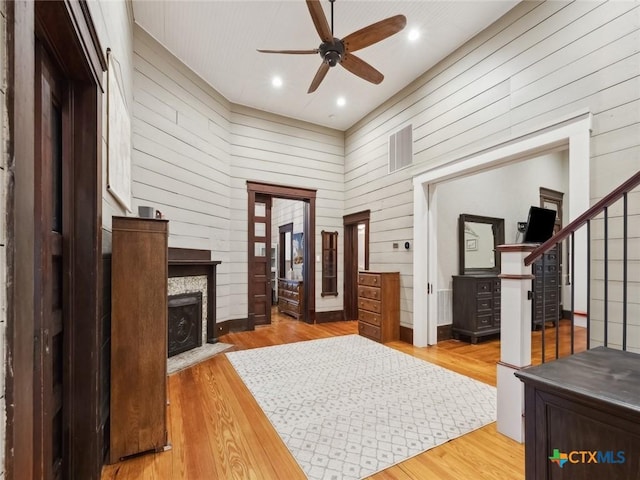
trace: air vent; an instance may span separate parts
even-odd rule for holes
[[[412,164],[412,125],[409,125],[390,135],[389,140],[389,154],[388,171],[391,173]]]

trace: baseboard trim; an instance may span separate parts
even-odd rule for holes
[[[315,312],[315,323],[326,323],[340,321],[344,320],[344,310],[334,310],[336,311]]]
[[[449,340],[453,338],[452,331],[452,325],[450,324],[448,325],[441,325],[437,327],[437,342],[443,341],[445,340]]]
[[[234,319],[220,322],[216,324],[216,336],[218,337],[233,332],[241,332],[250,330],[249,325],[248,318],[241,318],[239,319]]]
[[[400,330],[399,339],[402,341],[410,344],[413,345],[413,329],[409,327],[406,327],[401,325]]]

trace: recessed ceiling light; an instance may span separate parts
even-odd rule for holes
[[[345,105],[346,103],[346,99],[343,97],[339,97],[337,100],[337,105],[341,107]]]
[[[410,42],[414,42],[420,37],[420,33],[419,29],[415,28],[413,29],[411,29],[408,33],[408,39]]]
[[[283,81],[281,77],[277,76],[274,76],[272,80],[272,84],[275,88],[279,88],[283,85]]]

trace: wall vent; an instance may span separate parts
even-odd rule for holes
[[[390,135],[389,142],[388,172],[391,173],[412,164],[412,158],[413,154],[412,149],[413,144],[412,139],[412,126],[411,124]]]
[[[452,290],[437,290],[438,314],[438,325],[448,325],[452,323]]]

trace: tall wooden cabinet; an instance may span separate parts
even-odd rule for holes
[[[166,407],[167,371],[167,313],[168,251],[167,247],[168,225],[167,220],[145,219],[130,217],[113,217],[112,230],[112,279],[110,448],[109,461],[114,463],[125,457],[148,451],[160,451],[167,443]]]
[[[358,277],[358,328],[359,334],[376,341],[383,343],[399,339],[400,300],[399,295],[399,272],[384,272],[360,271]]]

